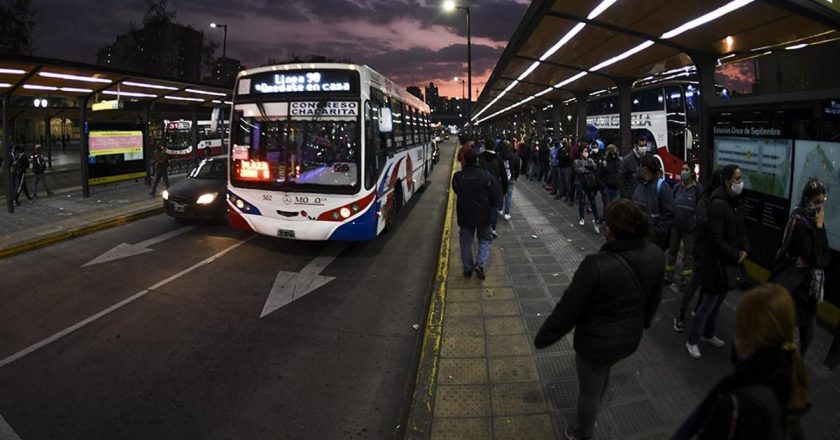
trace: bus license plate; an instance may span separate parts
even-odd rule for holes
[[[295,238],[295,231],[293,230],[278,229],[277,234],[278,237],[285,238]]]

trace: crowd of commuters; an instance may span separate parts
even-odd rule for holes
[[[813,339],[817,306],[821,302],[830,254],[825,227],[826,186],[818,179],[810,179],[790,217],[767,285],[750,281],[743,263],[751,256],[742,198],[745,181],[741,168],[732,163],[714,171],[700,184],[697,164],[687,161],[676,176],[666,176],[662,160],[641,136],[626,155],[620,156],[619,148],[596,139],[511,139],[462,135],[459,156],[463,169],[454,177],[464,276],[483,278],[499,215],[510,220],[514,183],[520,175],[540,183],[552,197],[578,207],[579,226],[590,224],[595,234],[603,232],[607,242],[598,253],[585,257],[559,303],[540,329],[534,343],[538,349],[553,344],[573,330],[579,388],[577,418],[565,433],[568,439],[591,439],[600,403],[607,391],[611,366],[635,352],[658,307],[663,289],[672,286],[682,298],[672,326],[677,333],[687,332],[684,349],[691,358],[702,359],[701,343],[720,350],[732,341],[734,373],[719,383],[683,425],[673,438],[786,438],[800,439],[799,419],[808,407],[808,376],[801,359]],[[735,335],[719,335],[716,322],[726,295],[736,288],[747,290],[737,306]],[[840,363],[840,343],[837,336],[825,364],[831,368]],[[471,257],[474,238],[479,240],[478,260]]]

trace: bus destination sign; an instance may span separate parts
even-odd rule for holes
[[[331,93],[354,92],[358,91],[358,76],[354,71],[332,70],[308,70],[304,71],[274,72],[257,75],[247,79],[251,81],[250,93],[255,94],[319,93]]]

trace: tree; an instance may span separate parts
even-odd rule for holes
[[[0,53],[31,55],[32,47],[31,39],[35,24],[35,12],[32,8],[31,4],[31,0],[0,0]]]

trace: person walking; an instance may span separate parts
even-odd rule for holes
[[[464,159],[466,152],[472,150],[474,147],[475,139],[474,135],[463,133],[459,135],[459,142],[461,146],[458,152],[458,159],[463,170],[465,166]]]
[[[717,349],[725,346],[725,342],[714,334],[718,313],[728,291],[731,287],[727,271],[738,271],[749,254],[749,248],[742,209],[741,193],[744,185],[740,168],[736,164],[725,165],[721,172],[722,184],[712,193],[708,214],[708,243],[706,268],[701,286],[702,292],[701,304],[691,325],[686,348],[691,358],[700,359],[702,355],[698,345],[701,339]]]
[[[152,188],[149,194],[151,197],[155,197],[157,186],[162,178],[168,190],[169,186],[168,171],[168,157],[163,145],[158,145],[154,153],[153,164],[155,175],[155,179],[153,183]]]
[[[680,291],[685,288],[693,273],[692,258],[695,239],[694,232],[696,224],[695,213],[697,204],[703,191],[703,186],[697,181],[693,162],[683,163],[681,170],[681,182],[675,186],[674,195],[674,221],[670,235],[670,243],[668,251],[665,275],[665,285],[673,284],[676,262],[681,246],[683,251],[680,283],[678,287]]]
[[[585,205],[588,201],[591,210],[593,214],[593,226],[596,234],[600,234],[600,224],[602,220],[599,216],[595,196],[598,184],[596,174],[595,174],[597,167],[593,159],[589,157],[589,149],[585,147],[580,153],[580,158],[574,161],[574,168],[578,184],[579,216],[579,226],[585,226]]]
[[[825,184],[820,180],[815,178],[809,180],[803,189],[799,203],[790,216],[784,231],[782,243],[774,261],[773,273],[769,280],[783,285],[791,294],[796,307],[797,323],[802,356],[806,354],[814,335],[815,329],[817,306],[823,299],[825,271],[830,262],[831,256],[825,225],[825,214],[824,205],[827,197]]]
[[[632,196],[632,200],[645,210],[651,217],[653,226],[652,241],[666,251],[671,243],[669,238],[674,216],[674,205],[672,189],[661,176],[661,163],[654,155],[644,155],[639,163],[639,173],[641,181],[635,188],[635,192]]]
[[[559,160],[558,155],[561,150],[560,145],[558,141],[554,141],[551,146],[549,151],[550,163],[550,171],[548,189],[551,189],[550,195],[558,195],[559,179]]]
[[[810,381],[806,367],[794,343],[795,312],[793,302],[788,292],[779,284],[765,284],[756,287],[744,294],[737,307],[735,317],[734,372],[719,382],[672,436],[672,440],[687,440],[691,439],[710,440],[724,439],[737,440],[770,439],[777,440],[787,439],[798,440],[803,438],[800,420],[809,408]]]
[[[30,203],[33,199],[30,194],[26,182],[26,172],[29,167],[29,159],[25,152],[25,147],[18,145],[13,148],[14,153],[11,168],[14,174],[15,189],[14,202],[17,206],[20,206],[19,198],[22,191],[26,196]]]
[[[541,349],[550,346],[574,329],[574,345],[579,391],[577,405],[577,420],[565,431],[568,439],[591,439],[602,399],[606,393],[611,369],[616,363],[634,353],[638,348],[644,329],[648,329],[661,300],[662,285],[665,257],[659,248],[645,240],[650,228],[649,218],[639,207],[629,200],[618,200],[610,205],[606,212],[605,234],[607,242],[598,253],[586,256],[580,264],[562,298],[541,327],[534,340],[535,347]]]
[[[497,204],[491,219],[492,238],[497,238],[496,228],[499,215],[503,212],[502,202],[506,196],[508,184],[508,174],[503,159],[495,151],[497,146],[495,140],[489,137],[485,139],[484,151],[480,153],[478,161],[480,166],[489,172],[491,176],[495,181],[497,190],[500,189],[500,196]]]
[[[47,163],[41,152],[41,148],[40,144],[35,146],[32,158],[32,165],[34,177],[32,187],[32,194],[33,198],[38,198],[37,192],[38,184],[41,183],[46,191],[48,196],[52,196],[53,192],[48,185],[45,173],[47,167]]]
[[[521,161],[519,156],[514,151],[510,143],[506,142],[503,142],[501,151],[503,159],[507,163],[508,177],[508,181],[507,192],[505,193],[504,206],[504,220],[507,221],[511,219],[512,204],[512,200],[515,184],[520,175],[521,167]]]
[[[453,175],[452,188],[457,196],[456,205],[457,222],[460,229],[460,245],[463,274],[466,278],[471,278],[474,271],[479,279],[484,279],[492,238],[491,222],[493,213],[497,212],[501,192],[495,179],[484,169],[478,165],[478,154],[473,149],[465,153],[465,168]],[[476,236],[478,240],[478,251],[477,260],[473,259],[472,245]]]

